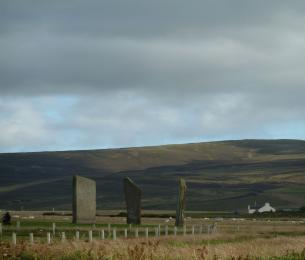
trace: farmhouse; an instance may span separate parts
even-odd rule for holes
[[[264,206],[261,207],[255,206],[251,208],[250,204],[249,206],[248,204],[248,212],[249,214],[253,214],[257,212],[257,213],[270,212],[276,212],[276,209],[272,207],[271,206],[269,202],[266,202]]]

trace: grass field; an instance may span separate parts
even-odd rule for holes
[[[254,219],[232,218],[223,219],[217,218],[186,218],[187,234],[183,236],[183,228],[179,229],[177,235],[173,235],[174,221],[161,218],[143,218],[143,224],[139,226],[131,226],[124,224],[125,219],[116,217],[98,217],[96,225],[73,225],[69,217],[50,216],[40,217],[36,214],[35,219],[14,218],[12,225],[3,229],[0,246],[0,259],[182,259],[288,259],[305,259],[305,219],[288,219],[284,221],[279,219]],[[17,245],[12,245],[12,232],[17,233]],[[155,236],[155,230],[160,224],[161,230],[161,236]],[[29,233],[34,233],[34,244],[29,243]],[[51,232],[51,244],[47,244],[47,232]],[[89,230],[93,230],[93,241],[89,241]],[[101,240],[101,230],[105,230],[105,239]],[[113,240],[113,229],[116,229],[117,239]],[[145,237],[145,228],[149,229],[149,238]],[[65,232],[66,240],[62,241],[61,232]],[[128,238],[124,237],[124,229],[128,229]],[[52,223],[56,223],[55,234],[53,234]],[[76,231],[80,232],[79,241],[75,237]],[[165,226],[168,226],[168,236],[165,235]],[[139,232],[139,237],[135,237],[136,228]],[[108,233],[108,223],[111,223],[109,235]],[[17,221],[20,221],[20,227],[17,227]],[[207,229],[213,225],[214,229]],[[194,234],[191,233],[194,226]]]

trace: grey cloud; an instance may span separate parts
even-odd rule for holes
[[[76,1],[72,3],[68,1],[13,1],[1,1],[0,30],[0,48],[2,55],[0,66],[0,87],[3,95],[64,94],[76,93],[81,94],[122,90],[133,90],[157,93],[161,90],[169,94],[173,91],[183,94],[191,91],[196,94],[203,91],[230,92],[246,92],[264,88],[276,89],[282,86],[298,87],[302,85],[304,78],[302,68],[305,64],[301,58],[305,51],[303,29],[299,24],[305,22],[303,16],[304,4],[300,1],[293,2],[281,1],[274,2],[258,1],[253,2],[237,1],[193,1],[192,3],[184,1],[106,1]]]

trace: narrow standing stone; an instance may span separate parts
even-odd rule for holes
[[[105,238],[105,233],[104,228],[101,232],[101,239],[104,240]]]
[[[137,227],[135,230],[135,236],[137,239],[139,235],[139,231]]]
[[[12,233],[12,244],[15,245],[17,244],[17,240],[16,233]]]
[[[125,177],[123,181],[124,187],[125,198],[127,210],[127,224],[141,224],[141,202],[142,192],[140,188],[129,178]]]
[[[128,236],[128,234],[127,229],[124,229],[124,237],[127,238]]]
[[[161,225],[159,223],[158,228],[158,236],[161,236]]]
[[[184,220],[185,202],[186,192],[187,188],[185,180],[182,178],[180,178],[179,181],[179,188],[178,193],[177,204],[176,217],[175,226],[183,226],[184,224]]]
[[[30,244],[34,244],[34,237],[33,233],[30,233],[29,236]]]
[[[175,225],[174,230],[174,236],[178,235],[177,234],[177,227]]]

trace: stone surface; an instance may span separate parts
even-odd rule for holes
[[[141,224],[141,200],[142,192],[140,188],[129,178],[124,178],[123,182],[124,188],[125,198],[127,210],[127,224]]]
[[[185,180],[182,178],[180,178],[179,181],[179,185],[177,202],[176,219],[175,225],[178,226],[183,226],[184,224],[184,214],[185,208],[186,192],[187,188]]]
[[[73,223],[94,223],[96,216],[96,182],[90,179],[76,175],[73,178]]]

